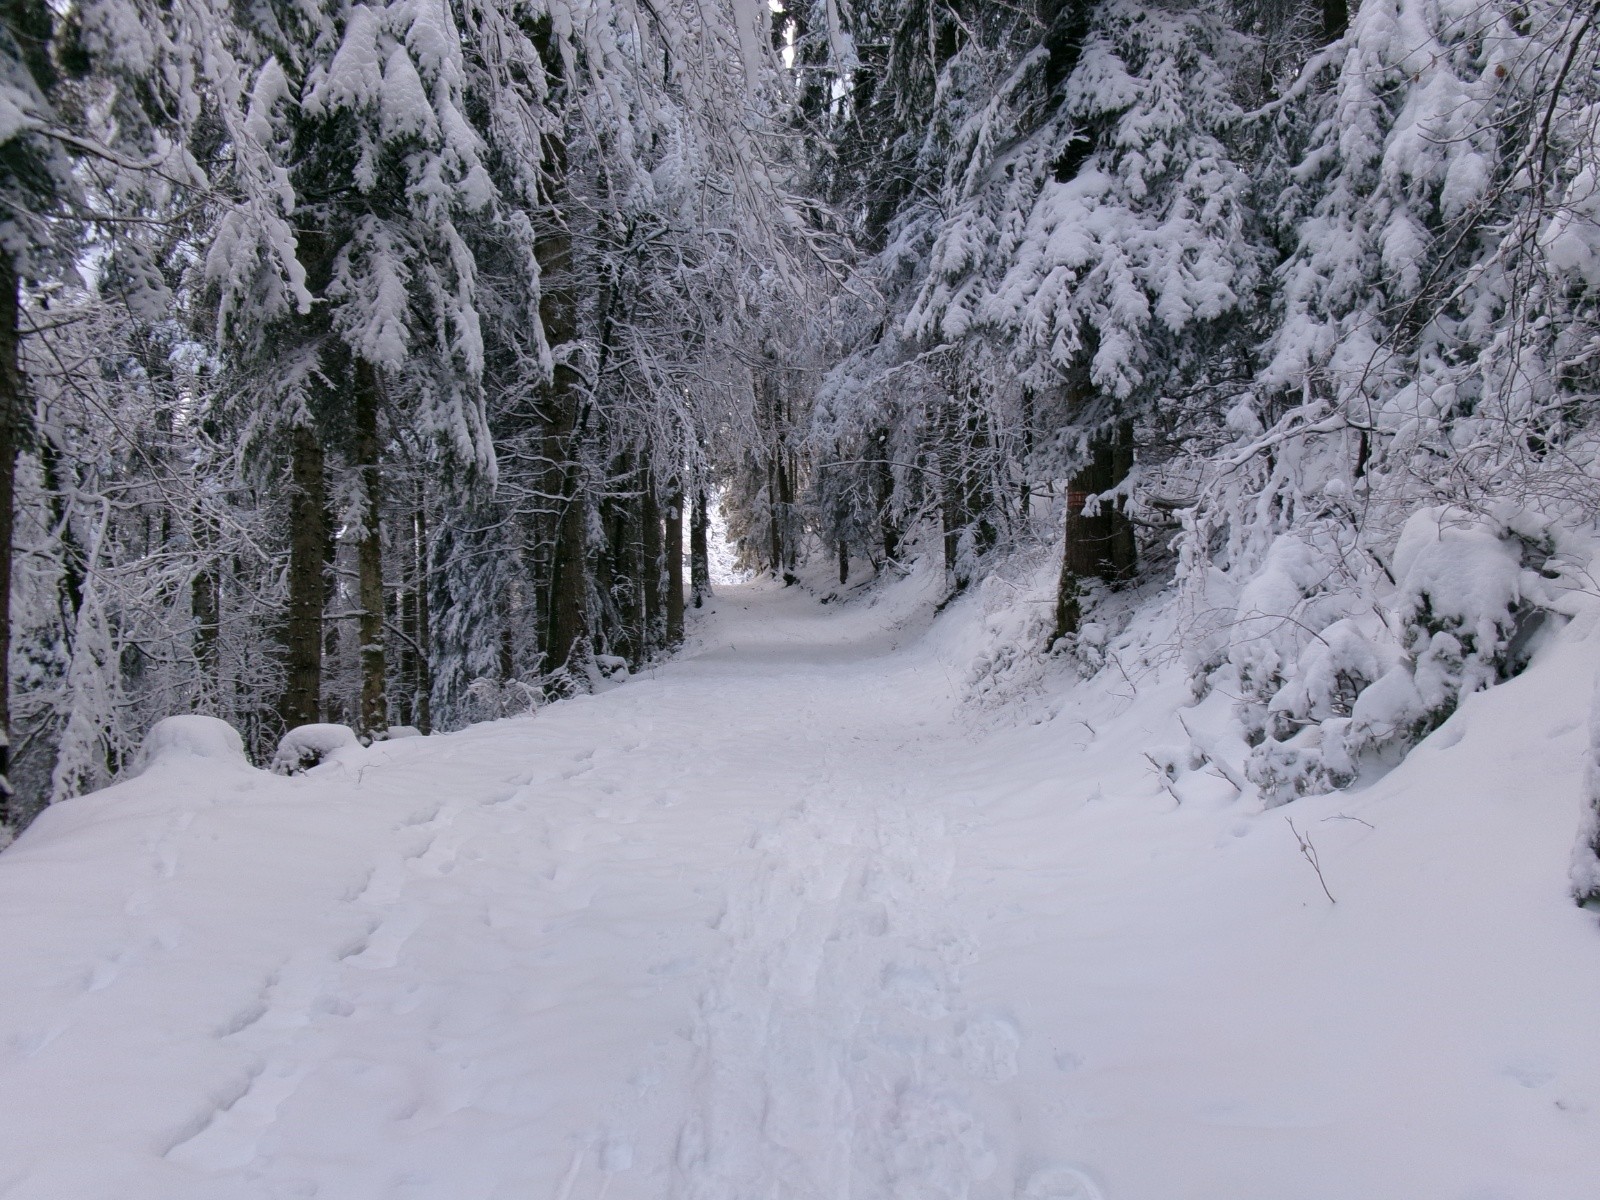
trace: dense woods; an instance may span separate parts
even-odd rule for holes
[[[183,711],[223,716],[263,762],[287,728],[318,722],[427,731],[518,712],[634,670],[671,651],[710,587],[708,529],[719,507],[745,569],[790,577],[805,560],[884,570],[936,555],[959,592],[1015,554],[1050,553],[1056,596],[1030,619],[1025,650],[1095,668],[1120,596],[1148,585],[1178,607],[1193,686],[1234,690],[1253,783],[1271,798],[1335,786],[1439,724],[1462,693],[1516,672],[1555,604],[1565,534],[1600,514],[1594,448],[1600,283],[1600,28],[1573,0],[1239,0],[1230,6],[1171,0],[830,0],[772,5],[754,0],[395,0],[389,5],[7,0],[0,51],[0,549],[0,722],[9,728],[7,824],[116,776],[154,720]]]

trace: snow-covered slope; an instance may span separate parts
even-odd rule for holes
[[[926,633],[935,580],[917,575],[871,600],[821,606],[797,589],[727,589],[683,659],[615,690],[458,734],[342,751],[304,776],[282,779],[230,759],[224,739],[177,739],[134,781],[52,808],[0,861],[0,1195],[9,1200],[595,1200],[938,1200],[1593,1200],[1600,1163],[1600,926],[1567,899],[1565,866],[1579,819],[1586,705],[1600,657],[1593,621],[1575,620],[1522,677],[1470,701],[1401,767],[1371,787],[1263,812],[1194,774],[1172,789],[1144,755],[1181,739],[1182,680],[1134,665],[1078,687],[1046,680],[1043,699],[999,713],[961,702],[970,659],[987,639],[975,601],[957,603]],[[1297,841],[1314,844],[1332,904]]]

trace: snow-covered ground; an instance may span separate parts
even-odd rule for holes
[[[916,576],[870,601],[822,606],[799,589],[725,588],[683,659],[607,693],[456,734],[345,750],[304,776],[282,779],[228,760],[227,746],[169,744],[140,778],[50,810],[0,861],[0,1195],[11,1200],[943,1200],[1593,1200],[1600,1192],[1600,928],[1566,896],[1590,686],[1600,665],[1600,634],[1578,620],[1516,681],[1475,698],[1401,767],[1373,787],[1264,812],[1192,777],[1170,791],[1142,752],[1176,740],[1181,681],[1135,667],[999,709],[961,702],[963,673],[983,635],[971,601],[957,604],[928,631],[932,581]],[[1285,817],[1317,848],[1330,904]]]

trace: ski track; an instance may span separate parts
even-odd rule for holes
[[[329,900],[305,909],[271,970],[240,987],[243,963],[218,965],[216,994],[193,999],[210,1025],[165,1032],[181,1053],[199,1037],[214,1085],[148,1138],[161,1170],[41,1154],[32,1167],[0,1178],[7,1200],[96,1200],[113,1188],[123,1197],[498,1198],[744,1200],[962,1200],[969,1197],[1095,1200],[1087,1176],[1060,1164],[1019,1180],[1018,1130],[998,1090],[1014,1074],[1024,1029],[1013,1012],[966,1007],[960,981],[974,941],[944,898],[957,853],[939,806],[931,803],[946,725],[893,703],[898,669],[869,625],[860,644],[838,643],[839,625],[793,605],[763,613],[758,594],[747,608],[732,601],[702,653],[617,691],[453,737],[377,747],[357,774],[336,764],[283,785],[299,803],[368,797],[369,860],[353,875],[332,859],[307,877]],[[187,807],[155,828],[145,873],[127,892],[121,949],[90,964],[58,1016],[12,1052],[32,1060],[74,1030],[119,1020],[119,991],[141,971],[131,1005],[163,1004],[153,980],[182,954],[187,879],[200,857],[207,813]]]

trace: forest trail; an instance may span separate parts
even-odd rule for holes
[[[938,776],[956,735],[945,674],[927,658],[894,653],[897,635],[869,613],[839,613],[798,591],[729,589],[684,659],[618,689],[454,736],[378,746],[357,767],[334,763],[293,782],[257,777],[234,786],[303,809],[281,862],[285,877],[206,854],[218,809],[198,796],[157,827],[108,954],[81,978],[40,980],[52,999],[14,1041],[2,1088],[8,1112],[27,1111],[36,1161],[8,1163],[0,1191],[9,1200],[286,1196],[722,1200],[989,1196],[985,1181],[1013,1174],[1016,1134],[994,1089],[1015,1074],[1020,1029],[1013,1014],[965,1005],[960,980],[974,937],[946,896],[955,852]],[[49,1112],[49,1079],[75,1070],[99,1077],[85,1112]],[[1026,1196],[1090,1200],[1088,1179],[1061,1164],[1054,1184]],[[107,1130],[104,1152],[66,1146],[66,1128]],[[235,914],[195,911],[224,892]],[[359,802],[330,828],[330,801]]]
[[[209,757],[163,757],[126,784],[51,808],[0,860],[0,1200],[1383,1200],[1590,1200],[1600,1125],[1600,1041],[1589,1010],[1600,986],[1593,922],[1563,895],[1584,733],[1573,709],[1594,676],[1600,641],[1580,631],[1521,678],[1477,698],[1381,785],[1297,803],[1292,818],[1314,836],[1337,906],[1325,898],[1278,812],[1233,799],[1223,780],[1191,773],[1181,802],[1152,774],[1144,749],[1172,736],[1184,680],[1145,674],[1135,694],[1116,672],[995,710],[958,698],[983,624],[975,607],[929,624],[934,572],[844,606],[769,585],[723,591],[679,659],[613,689],[451,735],[380,743],[289,780]]]

